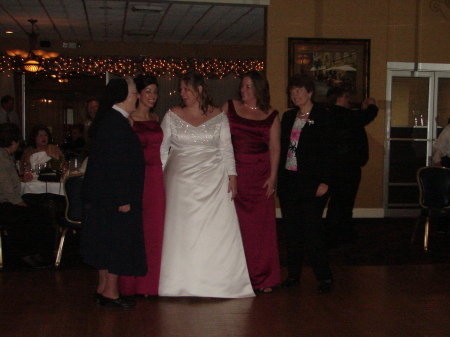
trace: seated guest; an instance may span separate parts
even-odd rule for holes
[[[21,133],[19,128],[16,124],[10,123],[5,123],[0,126],[0,222],[7,231],[10,239],[17,255],[28,265],[32,267],[41,267],[46,265],[46,259],[50,259],[53,249],[54,230],[51,223],[49,214],[44,209],[28,206],[20,196],[21,184],[12,158],[19,145],[21,138]]]
[[[79,156],[85,146],[84,131],[84,126],[81,124],[75,124],[70,127],[70,131],[68,136],[65,141],[65,142],[61,147],[64,152],[64,157],[68,160],[71,158],[75,158]]]
[[[22,161],[25,166],[31,167],[31,169],[34,169],[30,160],[33,155],[40,152],[45,152],[48,157],[48,160],[54,159],[53,165],[57,165],[64,161],[64,157],[61,150],[55,145],[51,144],[51,134],[49,129],[43,125],[36,125],[31,131],[28,142],[28,147],[24,151],[22,157]],[[24,182],[31,181],[33,177],[30,173],[24,174]],[[55,169],[59,169],[56,166]]]

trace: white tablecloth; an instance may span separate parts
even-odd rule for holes
[[[26,183],[22,182],[21,185],[21,195],[29,193],[36,194],[49,193],[59,195],[64,195],[64,188],[62,182],[44,182],[40,181],[35,178],[31,181]]]

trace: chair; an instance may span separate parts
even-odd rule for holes
[[[6,230],[2,228],[2,224],[0,222],[0,270],[4,269],[3,268],[3,257],[2,242],[3,236],[7,235],[7,234]]]
[[[450,216],[450,169],[436,166],[421,167],[417,172],[417,179],[419,187],[419,203],[422,209],[417,221],[411,240],[412,244],[414,242],[417,234],[418,228],[421,222],[422,218],[425,218],[424,243],[424,250],[427,252],[428,248],[429,232],[430,222],[432,218],[446,216]]]
[[[61,234],[55,263],[55,267],[59,267],[62,255],[63,248],[66,235],[68,231],[75,232],[81,228],[82,222],[82,204],[80,196],[81,194],[81,188],[83,181],[84,177],[84,173],[76,173],[68,176],[64,183],[64,187],[66,202],[65,216],[61,223]]]

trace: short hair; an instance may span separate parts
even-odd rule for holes
[[[1,98],[1,102],[0,104],[4,104],[12,100],[14,100],[14,98],[10,95],[6,95]]]
[[[247,77],[251,79],[253,86],[253,90],[255,97],[257,101],[256,106],[267,114],[271,106],[270,105],[270,95],[269,84],[265,76],[259,71],[254,70],[248,72],[241,77],[241,84],[243,79]],[[239,90],[239,95],[242,101],[241,93]]]
[[[135,84],[136,84],[136,88],[139,94],[142,90],[143,90],[148,86],[154,84],[158,87],[158,83],[156,77],[152,76],[147,76],[140,74],[142,75],[138,75],[134,80]]]
[[[288,82],[287,93],[290,94],[290,91],[295,87],[301,88],[304,87],[308,93],[310,93],[314,94],[315,89],[315,85],[314,80],[310,77],[304,75],[296,74],[290,78]]]
[[[208,109],[214,106],[213,102],[207,88],[205,79],[201,73],[197,71],[189,71],[180,78],[179,83],[180,88],[183,81],[187,86],[191,85],[195,92],[199,94],[200,102],[200,108],[204,114],[208,113]],[[184,101],[181,98],[181,107],[185,107]],[[202,85],[202,92],[200,93],[198,89]]]
[[[31,129],[28,139],[27,145],[33,147],[31,148],[36,148],[36,139],[40,131],[45,131],[47,134],[48,138],[48,142],[49,144],[52,143],[52,136],[50,131],[49,128],[44,125],[40,124],[35,126]]]
[[[344,89],[337,87],[332,87],[328,89],[326,96],[328,104],[332,104],[332,105],[336,104],[336,103],[338,99],[339,98],[346,94],[346,92]]]
[[[0,124],[0,147],[5,148],[11,146],[13,141],[18,142],[22,139],[22,137],[20,129],[18,125],[13,123],[2,123],[4,124]]]

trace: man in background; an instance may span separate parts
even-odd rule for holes
[[[20,120],[18,115],[14,110],[14,102],[15,102],[13,97],[9,95],[6,95],[1,98],[0,105],[1,103],[0,110],[0,124],[5,123],[13,123],[19,126],[20,129],[21,125]]]
[[[362,108],[357,110],[351,109],[349,94],[340,88],[334,87],[328,90],[327,99],[334,119],[333,123],[336,135],[336,161],[332,171],[333,173],[329,189],[330,197],[328,205],[327,218],[328,243],[332,246],[338,246],[341,244],[350,242],[358,236],[353,226],[353,209],[361,178],[361,167],[367,163],[369,157],[368,138],[365,130],[365,126],[372,122],[377,115],[378,109],[376,102],[373,98],[367,98],[362,104]]]

